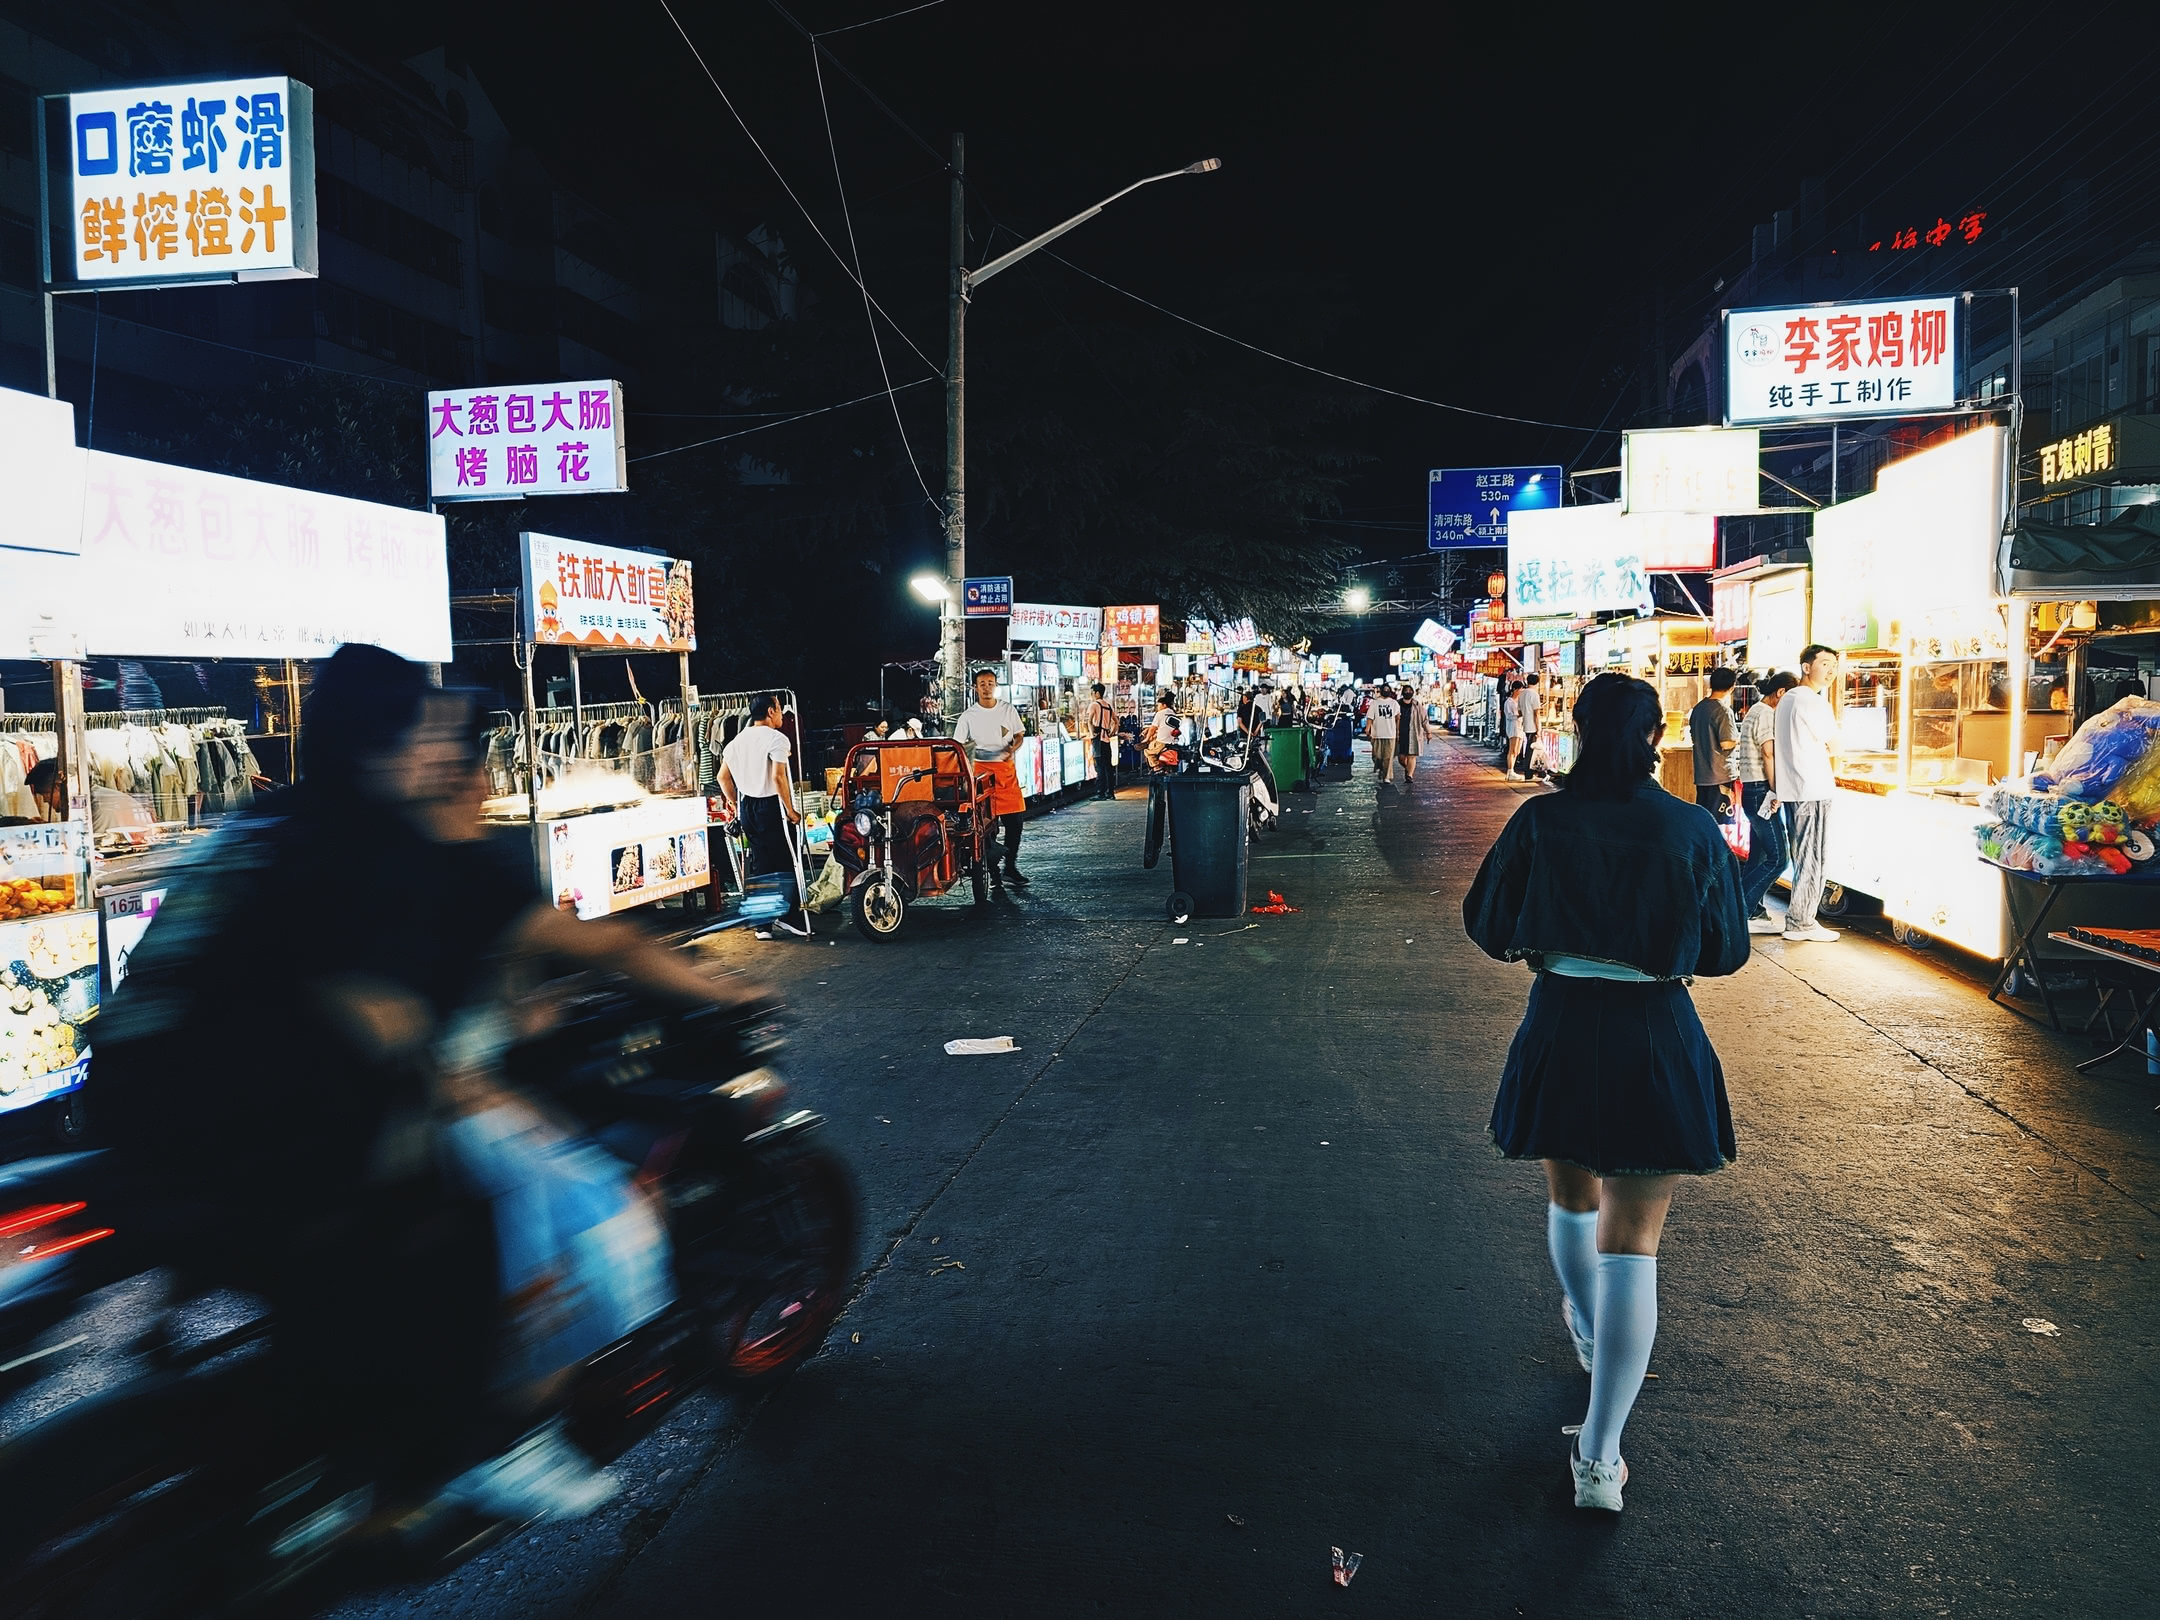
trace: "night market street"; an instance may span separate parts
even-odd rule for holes
[[[1462,934],[1462,892],[1523,788],[1451,741],[1413,792],[1375,793],[1369,773],[1301,797],[1252,868],[1296,913],[1167,926],[1168,869],[1140,869],[1141,798],[1065,809],[1029,829],[1033,890],[976,926],[958,903],[926,908],[904,948],[872,946],[827,918],[814,944],[729,938],[718,954],[783,988],[796,1022],[786,1065],[860,1174],[866,1215],[861,1290],[818,1358],[759,1403],[700,1398],[619,1466],[625,1495],[593,1520],[538,1528],[432,1588],[348,1604],[345,1615],[653,1616],[696,1614],[2102,1615],[2154,1612],[2150,1443],[2160,1192],[2152,1084],[2129,1062],[2078,1078],[2082,1049],[1989,1006],[1970,974],[1862,928],[1834,947],[1764,940],[1740,975],[1695,986],[1733,1093],[1740,1161],[1681,1190],[1664,1243],[1665,1296],[1652,1373],[1628,1431],[1628,1511],[1616,1520],[1572,1509],[1561,1426],[1581,1419],[1586,1385],[1560,1327],[1536,1170],[1499,1161],[1483,1128],[1529,975],[1483,958]],[[948,1037],[1013,1034],[1018,1055],[947,1058]],[[1330,1547],[1364,1555],[1348,1591],[1330,1586]]]

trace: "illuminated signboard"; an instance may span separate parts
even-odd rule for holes
[[[1904,415],[1952,409],[1958,400],[1957,298],[1937,297],[1838,305],[1826,304],[1725,311],[1726,422],[1730,425]]]
[[[621,651],[694,652],[697,647],[692,564],[684,560],[529,532],[521,534],[526,638],[539,644]]]
[[[2104,423],[2091,429],[2043,446],[2038,453],[2040,482],[2046,485],[2070,482],[2116,468],[2120,459],[2121,438],[2118,424]]]
[[[1621,508],[1631,514],[1662,513],[1705,515],[1745,515],[1759,511],[1760,433],[1754,428],[1684,428],[1627,432],[1622,435]]]
[[[1120,647],[1153,647],[1161,644],[1160,611],[1158,604],[1111,606],[1104,610],[1107,630],[1113,644]]]
[[[1976,244],[1984,232],[1984,223],[1988,216],[1985,211],[1965,211],[1954,226],[1940,214],[1932,226],[1923,229],[1915,224],[1895,229],[1889,238],[1875,240],[1869,247],[1869,252],[1917,250],[1924,244],[1931,248]]]
[[[504,385],[434,391],[427,395],[430,497],[436,501],[501,499],[530,496],[624,492],[628,488],[621,383],[604,379],[550,384]]]
[[[313,277],[318,273],[312,95],[307,85],[285,77],[244,77],[205,82],[91,91],[67,97],[73,278],[88,283],[243,281]]]

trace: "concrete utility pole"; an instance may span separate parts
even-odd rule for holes
[[[964,607],[965,551],[965,450],[964,399],[965,313],[970,288],[966,268],[964,136],[956,131],[952,137],[949,243],[949,328],[946,403],[947,430],[946,501],[946,593],[940,605],[940,706],[949,731],[966,704]]]
[[[1146,177],[970,272],[966,267],[964,137],[956,132],[952,138],[949,244],[949,334],[947,380],[946,556],[945,593],[940,612],[940,651],[941,711],[950,729],[970,700],[965,689],[964,586],[966,575],[965,540],[965,312],[973,288],[1102,212],[1105,207],[1143,186],[1182,175],[1211,173],[1221,167],[1219,159],[1204,159],[1179,170]]]

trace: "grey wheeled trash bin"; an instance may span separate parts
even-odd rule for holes
[[[1232,919],[1245,913],[1247,892],[1250,779],[1244,772],[1178,774],[1165,780],[1175,889],[1170,914]]]

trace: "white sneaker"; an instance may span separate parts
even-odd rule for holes
[[[1588,1373],[1592,1371],[1594,1339],[1579,1330],[1572,1308],[1572,1303],[1563,1295],[1563,1320],[1572,1342],[1582,1370]]]
[[[1748,919],[1748,930],[1751,935],[1774,935],[1783,933],[1785,925],[1779,918],[1767,916]]]
[[[1628,1468],[1624,1461],[1609,1463],[1584,1460],[1580,1455],[1578,1438],[1571,1446],[1571,1468],[1577,1508],[1617,1512],[1623,1511],[1622,1488],[1628,1480]],[[1563,1428],[1563,1433],[1580,1437],[1580,1424]]]
[[[1797,942],[1836,942],[1840,937],[1839,933],[1816,924],[1805,928],[1796,929],[1789,924],[1783,929],[1782,936],[1786,941]]]

